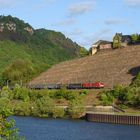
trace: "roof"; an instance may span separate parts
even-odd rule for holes
[[[96,46],[107,44],[113,44],[111,43],[113,42],[104,40],[100,40],[93,44],[94,45],[98,45]]]
[[[130,42],[131,40],[131,36],[129,35],[123,35],[121,41],[123,42],[127,41]]]

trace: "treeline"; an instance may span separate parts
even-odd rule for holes
[[[21,85],[25,83],[31,79],[34,73],[36,73],[36,71],[32,63],[28,60],[17,59],[13,61],[4,69],[3,69],[2,73],[0,75],[0,86],[9,85],[14,85],[16,83],[22,84]]]
[[[17,84],[13,90],[11,90],[7,87],[3,87],[0,93],[0,108],[7,108],[13,111],[15,116],[16,115],[31,116],[42,117],[65,118],[63,117],[80,118],[85,112],[85,106],[83,100],[83,96],[87,94],[87,91],[75,92],[77,91],[69,91],[64,89],[56,90],[41,90],[39,91],[35,90],[31,90],[24,87],[21,87],[18,85]],[[57,106],[57,104],[59,105],[64,104],[68,106],[68,108]]]
[[[99,94],[98,98],[100,99],[103,105],[111,105],[115,104],[123,108],[133,107],[138,108],[140,108],[140,72],[136,77],[132,83],[129,87],[125,87],[120,85],[116,86],[111,90],[105,91]]]

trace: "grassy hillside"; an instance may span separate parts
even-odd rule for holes
[[[90,56],[70,61],[63,62],[54,66],[46,72],[42,73],[41,75],[29,83],[32,84],[41,84],[60,83],[68,83],[91,82],[95,82],[100,81],[104,83],[106,88],[110,88],[114,86],[119,84],[126,85],[126,86],[130,84],[132,80],[140,70],[140,46],[131,46],[125,48],[112,50],[108,51],[102,51],[93,56]]]
[[[10,71],[11,67],[14,68],[12,66],[11,65],[20,59],[22,61],[28,61],[32,66],[34,70],[34,72],[31,77],[35,76],[36,75],[52,66],[52,65],[60,62],[63,61],[74,58],[79,57],[80,46],[68,38],[65,37],[62,33],[44,29],[39,29],[35,30],[32,26],[17,18],[10,16],[0,16],[0,76],[5,70],[5,69]],[[5,79],[9,80],[16,82],[20,80],[16,78],[12,75],[13,79],[9,79],[12,77],[7,75],[9,74],[5,74]],[[24,78],[26,82],[26,76],[28,75],[24,75]],[[15,67],[14,66],[15,71],[19,68]]]

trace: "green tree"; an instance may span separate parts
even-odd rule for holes
[[[28,81],[31,77],[34,71],[34,69],[32,65],[28,60],[17,59],[15,60],[4,70],[3,75],[4,78],[12,82],[13,83],[17,83],[26,82],[26,80]]]
[[[31,113],[31,107],[30,102],[25,102],[21,101],[17,103],[16,104],[14,108],[14,112],[16,115],[29,116]]]
[[[136,77],[132,83],[132,86],[136,87],[140,87],[140,72],[139,72]]]
[[[85,113],[85,108],[83,100],[80,99],[82,98],[77,98],[77,99],[70,101],[69,107],[68,111],[71,117],[74,118],[78,118],[82,117]]]
[[[65,112],[64,108],[59,107],[55,107],[53,111],[53,117],[56,118],[63,118],[65,114]]]
[[[36,104],[40,113],[41,118],[42,117],[46,117],[51,116],[53,115],[54,107],[55,107],[54,104],[53,100],[49,97],[47,96],[43,96],[45,97],[41,97],[40,99],[37,99]]]
[[[12,120],[7,121],[7,119],[11,114],[12,116],[12,112],[8,109],[5,108],[1,109],[0,110],[0,140],[23,140],[23,138],[18,137],[18,133],[17,135],[18,130],[14,128],[15,124],[15,122],[16,121]]]
[[[17,84],[16,84],[13,90],[13,93],[14,97],[12,98],[17,99],[24,101],[24,102],[29,101],[30,97],[29,96],[29,89],[25,88],[26,87],[21,87]]]
[[[117,32],[113,39],[113,47],[114,49],[117,48],[121,47],[121,44],[122,34],[119,34]]]
[[[139,41],[139,35],[137,34],[132,34],[131,37],[133,42],[135,42]]]
[[[6,86],[4,86],[1,91],[0,93],[0,97],[9,98],[11,98],[13,95],[11,90]]]
[[[83,47],[81,47],[80,50],[80,57],[83,57],[88,55],[88,51]]]

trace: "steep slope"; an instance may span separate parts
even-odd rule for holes
[[[77,44],[68,38],[65,37],[62,33],[44,29],[39,29],[35,30],[32,26],[19,19],[15,17],[9,16],[0,16],[0,74],[4,71],[7,66],[9,66],[12,61],[16,59],[21,59],[30,61],[36,71],[35,71],[34,75],[36,75],[43,71],[47,69],[54,64],[67,60],[74,58],[79,57],[79,51],[81,47]],[[11,80],[13,79],[8,79]]]
[[[95,82],[99,81],[104,82],[105,86],[109,88],[115,85],[120,84],[125,85],[129,85],[134,76],[136,75],[139,70],[140,72],[140,46],[136,46],[134,47],[130,47],[119,49],[107,51],[103,51],[96,54],[97,55],[87,57],[65,62],[55,65],[50,69],[46,72],[43,73],[28,84],[41,84],[62,83],[72,83],[87,82],[92,81],[90,82]]]

